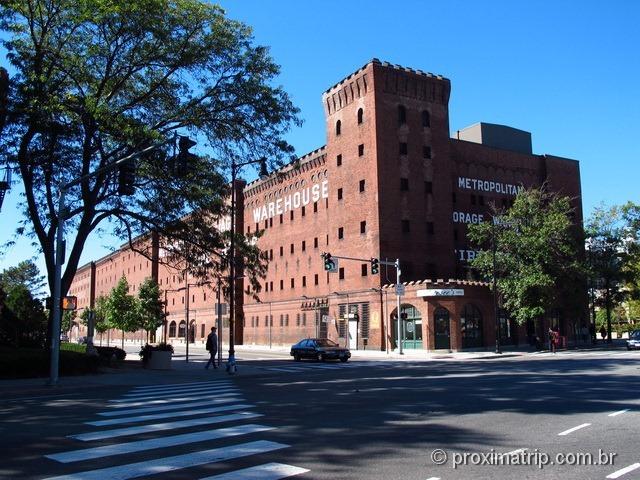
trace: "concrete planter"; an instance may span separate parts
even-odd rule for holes
[[[146,367],[149,369],[162,370],[171,370],[172,351],[152,351],[148,362]]]

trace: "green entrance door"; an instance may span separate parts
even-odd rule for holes
[[[440,307],[435,310],[434,315],[435,346],[435,349],[450,349],[450,318],[448,310]]]
[[[404,330],[403,349],[423,349],[422,334],[422,320],[419,311],[413,306],[409,304],[401,305],[401,309],[404,326]]]

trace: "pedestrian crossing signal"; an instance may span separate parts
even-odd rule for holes
[[[371,267],[371,274],[379,274],[379,259],[377,258],[372,258],[370,259]]]

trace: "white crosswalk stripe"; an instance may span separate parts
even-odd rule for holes
[[[271,366],[257,367],[263,370],[283,372],[299,372],[317,370],[335,370],[369,367],[374,366],[370,364],[354,363],[326,364],[317,363],[299,363],[289,366],[290,365],[282,366]]]
[[[85,442],[102,441],[101,445],[45,455],[48,459],[64,464],[73,464],[81,467],[91,465],[91,460],[102,459],[101,465],[109,465],[111,457],[115,457],[112,466],[52,477],[45,480],[99,480],[106,479],[123,480],[151,475],[160,480],[162,473],[286,449],[289,445],[267,440],[254,440],[207,449],[203,442],[228,442],[240,436],[262,434],[276,429],[271,426],[249,423],[245,421],[264,416],[252,411],[256,406],[243,400],[243,396],[231,381],[210,381],[185,384],[157,385],[134,388],[122,398],[109,403],[110,410],[97,413],[101,418],[84,423],[93,427],[122,426],[69,435],[68,438]],[[201,480],[279,480],[310,471],[297,466],[274,462],[229,471]],[[179,455],[161,457],[153,451],[178,446],[187,446],[198,444],[192,451]],[[145,460],[121,465],[115,459],[125,455],[144,454]],[[180,429],[192,429],[183,434],[166,434]],[[207,428],[212,424],[228,424],[216,429]],[[145,435],[142,439],[131,438],[126,440],[121,438]],[[162,423],[148,423],[164,419],[170,420]]]
[[[232,410],[240,410],[253,407],[253,405],[247,404],[233,404],[215,407],[192,409],[190,408],[184,411],[177,412],[173,411],[155,414],[143,415],[128,417],[120,417],[112,419],[89,422],[85,422],[85,424],[96,426],[105,426],[129,423],[138,423],[144,421],[166,418],[173,418],[177,417],[201,415],[211,413],[215,413]]]
[[[134,401],[138,401],[157,398],[160,394],[165,398],[172,398],[175,396],[180,396],[198,394],[217,393],[219,394],[236,392],[238,388],[232,387],[210,388],[202,387],[196,390],[155,393],[149,394],[141,394],[120,399],[111,400],[112,403],[124,403]]]
[[[68,437],[83,441],[97,440],[125,436],[135,435],[145,433],[163,431],[189,427],[207,425],[232,421],[237,420],[245,420],[258,417],[263,415],[255,413],[242,411],[238,413],[228,415],[214,416],[173,422],[163,423],[116,429],[73,435]]]
[[[106,468],[49,478],[44,480],[126,480],[159,473],[168,472],[190,467],[264,453],[289,447],[288,445],[270,441],[261,440],[207,450],[194,452],[186,454]]]
[[[186,408],[191,408],[201,406],[208,406],[214,404],[220,404],[241,401],[242,397],[236,396],[239,394],[227,394],[223,395],[218,395],[198,397],[200,401],[194,401],[182,402],[166,405],[158,405],[147,407],[139,407],[127,409],[113,410],[105,412],[99,412],[98,415],[106,417],[110,417],[133,414],[139,414],[149,412],[154,412],[176,410]]]
[[[308,472],[308,469],[301,468],[278,463],[269,463],[222,474],[203,478],[202,480],[277,480]]]

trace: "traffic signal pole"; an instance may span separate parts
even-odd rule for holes
[[[398,334],[397,332],[398,344],[398,350],[400,355],[403,355],[402,334],[402,329],[401,306],[401,297],[399,287],[401,280],[401,271],[400,266],[399,259],[396,259],[395,265],[397,274],[396,284],[397,302],[397,326]]]

